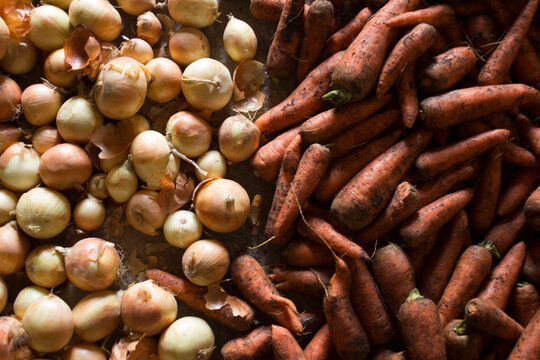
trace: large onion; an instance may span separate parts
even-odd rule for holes
[[[219,242],[215,240],[199,240],[190,245],[185,251],[182,260],[182,267],[185,275],[190,281],[199,286],[208,286],[221,280],[228,270],[230,261],[229,255],[227,249]]]
[[[146,65],[146,66],[150,74],[147,97],[153,101],[160,103],[164,103],[172,100],[180,94],[181,88],[181,82],[182,72],[176,63],[166,58],[161,57],[150,60]]]
[[[184,210],[178,210],[167,217],[166,221],[163,227],[164,236],[168,243],[174,246],[185,249],[201,237],[203,230],[202,224],[194,212]]]
[[[168,8],[170,16],[177,22],[184,26],[200,28],[208,26],[214,23],[219,14],[218,11],[218,0],[168,0]]]
[[[191,316],[186,316],[175,321],[160,337],[158,348],[159,355],[161,360],[175,360],[179,359],[186,360],[206,360],[211,357],[214,347],[214,335],[211,328],[206,321],[200,318]]]
[[[218,136],[218,140],[220,152],[230,161],[235,162],[241,162],[246,160],[259,148],[260,134],[260,129],[244,116],[239,114],[228,118],[223,122],[219,129]]]
[[[211,144],[212,136],[212,130],[208,123],[198,116],[190,112],[185,111],[181,111],[171,116],[166,126],[166,132],[171,141],[171,142],[178,151],[190,158],[200,156],[208,150]]]
[[[199,180],[204,180],[204,179],[225,177],[227,166],[226,160],[220,152],[216,150],[210,150],[203,154],[197,159],[197,163],[199,167],[207,173],[206,175],[196,169],[196,175]]]
[[[74,306],[73,313],[75,332],[80,338],[86,341],[93,342],[100,340],[111,334],[121,323],[120,310],[122,291],[115,291],[104,290],[94,292],[84,297]]]
[[[72,0],[68,11],[70,21],[73,26],[83,24],[90,28],[102,41],[113,41],[119,36],[122,28],[122,19],[118,11],[106,0]]]
[[[132,38],[122,43],[120,50],[120,55],[123,57],[128,57],[132,58],[140,63],[144,65],[153,59],[154,55],[153,51],[151,47],[145,40],[138,38]]]
[[[11,274],[20,270],[23,266],[27,255],[30,250],[30,244],[27,238],[18,231],[17,225],[14,221],[0,227],[0,274]]]
[[[3,185],[10,190],[19,191],[26,191],[36,186],[40,180],[40,176],[38,172],[41,163],[39,154],[31,147],[21,142],[17,142],[6,149],[0,157],[0,179]]]
[[[50,51],[61,48],[71,29],[69,16],[66,12],[56,6],[48,5],[42,5],[32,10],[30,24],[31,22],[31,29],[29,35],[30,40],[39,48],[43,50]]]
[[[48,295],[50,292],[50,290],[38,286],[32,285],[24,288],[18,293],[13,305],[13,310],[15,315],[21,320],[28,307],[41,298]]]
[[[105,219],[106,215],[106,209],[102,202],[94,197],[88,197],[78,202],[73,211],[73,219],[78,229],[85,231],[93,231],[98,229],[103,223]]]
[[[44,84],[35,84],[26,88],[23,92],[21,98],[21,106],[26,119],[29,123],[35,126],[39,126],[47,124],[54,120],[62,104],[62,96],[60,92],[53,88]]]
[[[87,98],[83,96],[76,96],[69,99],[62,104],[56,116],[56,125],[61,136],[65,140],[69,142],[80,143],[88,143],[90,135],[94,133],[99,127],[103,125],[103,117],[94,104]]]
[[[22,93],[20,88],[18,84],[12,79],[6,76],[0,75],[0,122],[10,121],[17,111],[21,101],[21,97]]]
[[[10,191],[5,189],[0,189],[0,225],[5,225],[8,221],[12,220],[15,215],[15,210],[18,199],[16,195]]]
[[[157,43],[160,37],[162,31],[162,27],[161,23],[154,13],[150,11],[147,11],[137,17],[137,37],[138,37],[146,41],[151,46]]]
[[[251,59],[255,56],[257,49],[257,38],[252,28],[245,22],[236,18],[229,14],[229,20],[223,34],[223,38],[224,46],[228,54],[234,61],[239,62],[246,60]]]
[[[35,284],[39,286],[50,288],[57,286],[64,282],[66,279],[66,273],[64,263],[63,248],[52,245],[44,245],[33,250],[28,256],[26,263],[26,273],[29,279]]]
[[[75,145],[68,143],[62,143],[51,148],[42,155],[39,170],[40,177],[46,185],[57,190],[65,190],[75,187],[79,187],[88,180],[92,172],[92,163],[87,153],[81,148]]]
[[[21,75],[29,72],[33,69],[37,62],[38,53],[36,48],[27,38],[16,38],[12,37],[9,41],[8,48],[6,53],[0,62],[0,67],[9,74],[17,75]]]
[[[133,158],[132,161],[133,168],[139,178],[146,182],[150,182],[156,172],[161,172],[165,170],[170,160],[170,149],[166,138],[159,132],[152,130],[148,130],[142,132],[136,136],[131,145],[130,152]]]
[[[206,36],[199,29],[188,27],[182,27],[170,35],[169,42],[169,51],[172,59],[181,66],[187,66],[197,60],[210,57],[210,45]]]
[[[160,205],[158,194],[156,191],[142,190],[133,195],[126,205],[126,217],[129,224],[137,230],[147,235],[152,236],[158,235],[156,230],[161,228],[164,224],[167,216],[165,209]]]

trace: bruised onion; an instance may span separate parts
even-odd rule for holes
[[[102,173],[99,173],[94,175],[89,179],[88,184],[88,192],[94,197],[101,200],[105,199],[110,196],[106,186],[106,174]]]
[[[0,227],[0,274],[11,274],[20,270],[23,266],[27,255],[30,250],[30,244],[27,238],[19,232],[17,224],[13,221]]]
[[[106,211],[105,207],[101,201],[92,197],[88,197],[78,202],[73,211],[73,218],[74,222],[78,229],[85,231],[93,231],[98,229],[103,223],[105,219],[106,215]]]
[[[79,187],[88,180],[92,172],[92,163],[87,153],[81,148],[75,145],[68,143],[62,143],[51,148],[42,155],[39,170],[40,177],[46,185],[57,190],[65,190],[75,187]]]
[[[136,191],[138,187],[138,180],[136,175],[131,168],[131,161],[129,158],[121,165],[114,168],[106,175],[105,184],[107,192],[116,202],[121,203],[125,202],[131,198],[131,197]]]
[[[108,0],[72,0],[68,13],[72,26],[83,24],[90,28],[102,41],[113,41],[119,36],[122,28],[122,19],[119,13]]]
[[[7,302],[8,296],[8,290],[5,282],[0,276],[0,313],[3,311]]]
[[[49,5],[43,5],[33,9],[31,13],[31,29],[28,35],[33,44],[37,47],[43,50],[50,51],[58,49],[63,47],[64,41],[67,37],[71,29],[69,16],[65,11],[55,6]]]
[[[38,172],[40,164],[40,155],[31,147],[21,142],[17,142],[8,147],[0,156],[0,180],[3,186],[14,191],[25,191],[34,187],[39,183],[40,179]]]
[[[164,171],[168,165],[170,160],[170,149],[166,138],[159,132],[152,130],[148,130],[140,133],[133,139],[130,150],[133,162],[133,168],[140,179],[148,183],[155,173]]]
[[[131,285],[124,293],[122,297],[121,308],[121,316],[124,323],[131,331],[153,335],[160,333],[176,319],[177,311],[177,301],[171,293],[155,284],[150,280],[142,282]]]
[[[102,351],[100,347],[95,344],[91,343],[78,342],[70,345],[66,347],[62,355],[62,360],[107,360],[106,354]]]
[[[210,45],[206,36],[198,29],[190,27],[182,27],[170,35],[169,42],[169,51],[172,59],[181,66],[187,66],[197,60],[210,57]]]
[[[163,227],[163,233],[166,240],[171,245],[184,249],[186,248],[196,241],[199,240],[202,234],[203,230],[202,224],[195,213],[185,210],[179,210],[169,215],[166,220]]]
[[[74,307],[72,311],[74,320],[75,333],[82,339],[89,342],[94,342],[103,339],[112,333],[121,323],[120,311],[121,299],[123,291],[116,291],[102,290],[91,293],[80,300]]]
[[[166,133],[174,147],[181,153],[191,158],[199,156],[208,150],[211,144],[212,136],[212,130],[208,123],[198,116],[188,111],[181,111],[171,116],[166,125]]]
[[[90,135],[94,133],[99,127],[103,125],[103,117],[95,105],[87,98],[79,95],[71,98],[62,104],[56,117],[56,125],[62,138],[68,142],[81,143],[88,143]]]
[[[177,22],[184,26],[200,28],[212,25],[219,15],[218,10],[218,0],[168,0],[168,8],[170,16]]]
[[[239,114],[228,118],[224,120],[219,129],[218,136],[218,140],[220,152],[230,161],[235,162],[241,162],[246,160],[259,148],[260,134],[260,129],[244,116]]]
[[[196,170],[196,175],[199,180],[224,177],[226,173],[227,166],[226,161],[222,154],[216,150],[211,150],[201,155],[197,160],[197,165],[203,170],[207,172],[206,176],[201,173],[197,168]]]
[[[13,308],[14,314],[21,320],[28,307],[41,298],[48,295],[50,292],[50,290],[44,288],[36,285],[32,285],[26,287],[19,291],[14,301]]]
[[[12,37],[9,41],[7,50],[4,56],[0,62],[0,68],[1,68],[8,73],[14,75],[20,75],[28,73],[33,69],[37,62],[37,49],[30,41],[25,38],[16,38]]]
[[[10,34],[9,29],[4,20],[0,17],[0,60],[3,58],[7,51],[8,46],[9,44]]]
[[[144,40],[151,46],[156,44],[160,38],[162,30],[162,26],[161,23],[154,13],[150,11],[147,11],[137,17],[137,37]]]
[[[138,231],[150,236],[155,236],[158,234],[156,230],[161,228],[165,222],[167,215],[166,211],[160,206],[158,194],[156,191],[146,190],[141,190],[133,195],[128,202],[126,208],[126,217],[129,224]]]
[[[178,359],[187,360],[205,360],[210,359],[213,351],[215,338],[211,328],[206,321],[200,318],[192,316],[186,316],[177,320],[164,331],[160,338],[158,348],[158,352],[161,360],[174,360]]]
[[[120,55],[124,57],[129,57],[135,60],[144,65],[153,59],[154,55],[151,47],[145,40],[138,38],[132,38],[122,43],[120,50]]]
[[[117,0],[118,5],[120,6],[122,10],[131,15],[137,16],[145,12],[152,10],[156,4],[156,0]]]
[[[12,79],[6,76],[0,75],[0,122],[3,122],[11,120],[17,112],[21,101],[21,97],[22,93],[20,88],[18,84]]]
[[[238,19],[231,15],[229,15],[229,20],[223,34],[223,40],[225,49],[228,54],[234,61],[239,62],[246,60],[251,59],[255,56],[257,49],[257,38],[254,31],[246,22]]]
[[[17,142],[21,134],[21,129],[10,125],[4,124],[0,124],[0,155],[12,144]]]
[[[45,125],[51,122],[55,119],[62,104],[62,96],[60,92],[53,88],[44,84],[35,84],[26,88],[23,92],[21,98],[21,107],[27,121],[34,126],[38,126]]]
[[[16,205],[18,200],[16,195],[12,192],[8,190],[4,189],[0,189],[0,226],[5,224],[14,218]]]
[[[164,103],[172,100],[180,94],[181,88],[181,82],[182,72],[176,63],[166,58],[161,57],[150,60],[146,65],[147,68],[150,74],[150,78],[147,95],[150,100],[160,103]]]
[[[62,140],[58,131],[57,128],[47,125],[39,127],[32,136],[32,144],[34,149],[37,153],[41,155],[51,148],[61,143]]]
[[[36,285],[48,288],[51,288],[59,285],[66,280],[66,274],[64,264],[63,248],[52,245],[44,245],[32,250],[28,256],[25,263],[26,273],[31,282]]]
[[[75,72],[68,72],[68,66],[65,61],[65,56],[64,49],[59,49],[52,52],[45,60],[43,67],[45,78],[52,84],[64,88],[71,88],[75,86],[77,82],[77,78]]]
[[[229,255],[227,249],[219,242],[215,240],[198,240],[189,246],[185,251],[182,258],[182,267],[185,275],[191,282],[199,286],[208,286],[221,280],[226,273],[229,267],[230,261]]]

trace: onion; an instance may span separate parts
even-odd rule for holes
[[[92,163],[87,153],[81,148],[75,145],[67,143],[63,143],[53,147],[44,153],[41,158],[41,163],[39,167],[39,173],[44,183],[48,186],[58,190],[64,190],[80,186],[88,180],[92,172]]]
[[[156,170],[151,174],[143,179],[147,182],[146,188],[151,190],[172,189],[175,187],[175,181],[177,177],[180,172],[180,159],[176,157],[172,154],[169,155],[169,160],[166,167],[160,170]]]
[[[15,214],[15,210],[18,199],[16,195],[10,191],[5,189],[0,189],[0,226],[5,224],[14,218]]]
[[[137,37],[142,39],[146,41],[151,46],[157,43],[160,38],[162,30],[162,26],[161,23],[154,13],[150,11],[147,11],[137,17]]]
[[[150,125],[147,119],[143,116],[139,114],[137,114],[127,119],[132,127],[133,131],[133,135],[135,136],[144,131],[149,130],[150,130]]]
[[[42,0],[39,2],[43,5],[46,4],[55,6],[60,8],[66,10],[69,8],[69,4],[70,5],[72,0]]]
[[[215,179],[206,183],[198,190],[194,196],[194,205],[195,211],[203,225],[214,231],[221,233],[226,233],[234,231],[241,227],[246,220],[249,214],[250,206],[249,196],[243,187],[239,184],[231,180],[225,179]]]
[[[198,158],[197,163],[199,167],[203,170],[207,172],[206,176],[196,169],[196,175],[199,180],[202,180],[212,178],[220,178],[225,176],[227,167],[226,160],[220,152],[216,150],[212,150],[205,153]]]
[[[32,10],[31,15],[31,29],[29,33],[29,38],[35,46],[43,50],[50,51],[58,49],[63,47],[64,41],[67,37],[71,29],[69,16],[65,11],[55,6],[49,5],[42,5]]]
[[[93,231],[98,229],[103,223],[105,219],[106,215],[106,211],[105,207],[101,201],[92,197],[88,197],[88,198],[81,200],[75,207],[73,211],[73,219],[78,229],[85,231]]]
[[[174,360],[178,359],[187,360],[206,360],[211,357],[214,347],[214,335],[211,328],[206,321],[200,318],[191,316],[186,316],[177,320],[164,331],[160,338],[158,346],[158,352],[161,360]]]
[[[95,105],[89,99],[84,96],[76,96],[69,99],[65,102],[61,106],[56,117],[56,125],[62,138],[68,142],[79,143],[88,143],[90,135],[94,133],[99,127],[103,125],[103,117]]]
[[[99,238],[92,237],[80,240],[73,246],[66,251],[65,259],[66,273],[69,280],[77,287],[83,290],[90,291],[102,290],[110,286],[116,280],[120,266],[120,257],[115,248],[114,244]]]
[[[201,110],[216,111],[226,106],[232,97],[233,87],[231,76],[229,70],[222,64],[216,60],[205,58],[191,63],[185,70],[182,77],[182,91],[188,103],[197,109]]]
[[[120,311],[121,299],[123,291],[115,291],[103,290],[91,293],[80,300],[73,309],[73,313],[75,332],[81,339],[90,342],[94,342],[103,339],[112,333],[121,323]]]
[[[182,260],[182,267],[185,275],[191,282],[199,286],[208,286],[221,280],[224,276],[229,268],[230,260],[227,249],[219,242],[215,240],[199,240],[190,245],[185,251]]]
[[[13,310],[18,319],[22,319],[27,308],[35,302],[41,298],[47,296],[50,292],[49,290],[39,286],[32,285],[24,288],[18,293],[13,305]]]
[[[89,179],[88,184],[88,192],[94,197],[98,199],[105,199],[110,196],[106,185],[106,178],[107,174],[100,173],[94,175]]]
[[[19,86],[15,81],[10,78],[6,76],[0,75],[0,122],[3,122],[11,120],[17,112],[21,101],[21,90]]]
[[[244,116],[239,114],[235,116],[229,117],[223,122],[219,129],[218,136],[219,148],[221,152],[229,161],[236,162],[241,162],[246,160],[258,149],[260,140],[260,129]]]
[[[155,284],[152,281],[148,280],[130,286],[124,293],[122,297],[121,308],[121,316],[124,323],[131,331],[153,335],[160,333],[176,319],[177,311],[177,303],[174,297],[171,293]]]
[[[3,311],[7,302],[8,296],[8,290],[5,282],[0,276],[0,313]]]
[[[11,360],[26,360],[35,359],[35,355],[29,347],[29,342],[30,340],[21,323],[18,319],[12,316],[4,316],[0,318],[0,358]]]
[[[166,240],[171,245],[184,249],[186,248],[196,241],[199,240],[202,234],[203,230],[202,224],[195,213],[185,210],[178,210],[167,217],[163,227],[163,233]]]
[[[180,111],[170,117],[166,126],[166,132],[172,143],[177,150],[188,157],[196,157],[201,155],[207,151],[211,145],[212,135],[212,130],[208,123],[198,116],[190,112],[184,111]]]
[[[73,334],[73,318],[71,310],[67,304],[60,298],[51,294],[38,300],[28,307],[22,319],[22,324],[30,339],[30,346],[35,350],[42,353],[54,352],[63,348],[70,340]]]
[[[62,360],[107,360],[106,354],[102,351],[100,347],[95,344],[91,343],[77,342],[79,343],[72,344],[66,347],[62,355]]]
[[[48,125],[39,127],[32,136],[32,144],[34,149],[37,153],[41,155],[53,147],[61,143],[62,140],[58,131],[56,128]]]
[[[171,57],[174,61],[182,66],[187,66],[197,60],[210,57],[210,45],[206,36],[198,29],[190,27],[184,27],[177,30],[170,35],[169,44],[169,50]]]
[[[102,41],[113,41],[119,36],[122,28],[122,18],[116,9],[106,0],[72,0],[68,13],[72,26],[83,24],[90,28]]]
[[[30,41],[25,38],[10,38],[7,51],[0,62],[0,67],[9,74],[16,75],[21,75],[29,72],[33,69],[37,62],[37,49]]]
[[[180,94],[181,88],[181,82],[182,72],[176,63],[166,58],[157,58],[149,61],[146,66],[150,74],[147,97],[153,101],[160,103],[164,103],[172,100]]]
[[[9,29],[6,24],[4,20],[0,17],[0,60],[3,58],[7,51],[9,43],[10,35]]]
[[[54,120],[62,104],[62,94],[53,88],[44,84],[35,84],[26,88],[23,92],[21,98],[21,102],[22,110],[27,121],[34,126],[39,126],[47,124]]]
[[[3,186],[11,190],[18,191],[26,191],[36,186],[40,181],[38,170],[40,166],[40,155],[31,147],[21,142],[17,142],[8,147],[0,156],[0,180]]]
[[[146,97],[147,87],[147,75],[142,64],[129,57],[120,57],[112,60],[106,64],[99,74],[94,89],[94,99],[98,108],[104,116],[117,120],[127,118],[136,114],[143,104]]]
[[[107,175],[105,181],[106,188],[111,197],[118,203],[122,203],[130,199],[133,194],[135,193],[138,187],[138,179],[131,167],[131,160],[127,159],[122,166],[118,166],[111,170]]]
[[[200,28],[212,25],[219,15],[218,10],[218,0],[168,0],[168,8],[170,16],[177,22],[184,26]]]
[[[26,273],[29,279],[36,285],[48,288],[56,287],[66,280],[66,273],[64,263],[64,255],[63,257],[64,248],[53,246],[55,245],[45,245],[37,248],[30,252],[26,261]]]
[[[120,55],[124,57],[129,57],[134,59],[140,63],[145,64],[152,60],[154,56],[153,51],[151,47],[145,40],[138,38],[132,38],[122,43],[120,50]]]
[[[0,227],[0,274],[13,274],[20,270],[24,265],[26,257],[30,250],[30,244],[27,238],[18,231],[17,224],[13,221]]]
[[[122,10],[131,15],[137,16],[153,9],[156,5],[156,0],[117,0],[118,5],[120,6]]]
[[[21,129],[10,125],[4,124],[0,124],[0,155],[12,144],[17,142],[21,134]]]
[[[234,61],[239,62],[251,59],[255,56],[257,49],[257,38],[252,28],[245,22],[236,18],[229,14],[229,21],[223,33],[223,40],[225,49],[228,54]]]
[[[50,188],[41,187],[32,189],[22,195],[17,203],[16,212],[16,216],[17,222],[22,231],[34,238],[41,239],[48,239],[60,234],[65,229],[69,222],[71,210],[70,205],[66,197],[60,193]]]
[[[44,73],[47,80],[53,85],[65,88],[70,88],[74,87],[77,83],[77,78],[75,72],[68,72],[68,66],[65,62],[65,56],[64,49],[58,49],[50,54],[45,60],[43,67]]]
[[[106,173],[110,172],[113,169],[118,166],[122,165],[128,158],[129,152],[129,148],[126,148],[126,149],[117,155],[111,158],[107,159],[99,159],[101,169]]]
[[[155,173],[164,171],[168,165],[170,160],[170,149],[166,138],[159,132],[152,130],[142,132],[135,137],[131,145],[130,152],[133,158],[133,168],[138,176],[144,181],[147,182],[153,177]]]
[[[158,235],[156,230],[161,228],[163,226],[167,216],[166,211],[160,206],[158,194],[157,192],[148,190],[141,190],[133,195],[126,205],[126,217],[129,224],[137,230],[147,235],[152,236]]]

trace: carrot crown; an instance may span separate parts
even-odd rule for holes
[[[457,322],[454,327],[453,330],[456,334],[461,336],[469,334],[470,328],[468,324],[463,320],[458,322]]]
[[[517,283],[516,286],[517,287],[523,287],[527,285],[529,285],[529,283],[525,281],[521,281]]]
[[[406,302],[410,302],[419,299],[423,299],[424,297],[422,296],[417,288],[414,288],[410,293],[406,300]]]
[[[330,101],[334,106],[338,106],[347,103],[352,97],[352,93],[346,90],[334,90],[322,96],[322,100]]]
[[[496,259],[500,259],[502,257],[496,248],[495,244],[490,240],[485,239],[481,244],[480,242],[480,246],[483,247],[489,251]]]

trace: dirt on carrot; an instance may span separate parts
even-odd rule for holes
[[[324,324],[317,332],[305,348],[304,353],[307,360],[330,360],[333,353],[334,349],[329,328],[328,324]]]
[[[527,220],[524,213],[523,209],[519,209],[500,219],[489,231],[485,236],[485,240],[490,240],[501,254],[505,253],[510,248],[527,224]]]
[[[512,350],[507,360],[519,360],[534,359],[540,357],[540,310],[537,310],[535,314],[528,324],[525,328],[521,336]]]
[[[444,329],[444,335],[446,339],[446,347],[448,360],[471,360],[480,359],[483,345],[482,333],[461,319],[456,319],[449,322]]]
[[[286,0],[250,0],[250,11],[253,16],[258,19],[275,22],[279,21],[280,17],[285,1]]]
[[[290,291],[315,296],[322,296],[329,283],[329,281],[333,273],[333,268],[314,268],[305,270],[303,269],[285,269],[281,267],[275,267],[269,277],[274,283],[277,290],[284,291]]]
[[[451,22],[455,15],[451,6],[447,5],[433,5],[419,10],[407,12],[392,18],[385,23],[387,26],[394,27],[404,27],[415,26],[422,23],[428,24],[434,26],[439,26],[451,23]]]
[[[330,266],[334,264],[332,256],[330,252],[326,246],[306,239],[300,239],[289,242],[284,254],[287,264],[298,267],[321,267]]]
[[[246,335],[229,341],[221,348],[221,354],[224,360],[243,360],[264,358],[272,353],[272,332],[270,326],[260,326]]]
[[[397,87],[397,96],[401,111],[403,124],[408,128],[411,128],[414,124],[418,115],[419,108],[417,90],[415,78],[415,72],[416,62],[412,62],[407,64],[401,74]]]
[[[520,337],[523,331],[523,327],[508,315],[505,312],[490,301],[477,298],[474,298],[468,302],[464,309],[465,321],[469,324],[488,334],[495,336],[501,339],[515,341]]]

